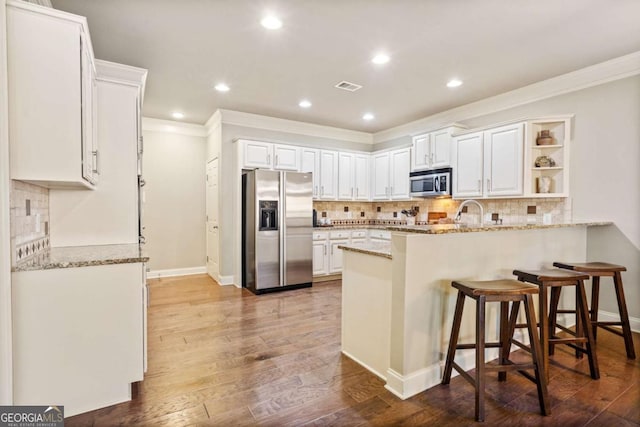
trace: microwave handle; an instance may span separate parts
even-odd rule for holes
[[[435,192],[439,192],[440,191],[439,178],[437,175],[434,179],[434,190]]]

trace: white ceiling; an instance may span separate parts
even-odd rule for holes
[[[222,108],[369,132],[375,132],[620,56],[640,50],[640,0],[271,0],[53,0],[54,7],[87,17],[97,58],[149,69],[143,114],[148,117],[170,119],[172,110],[185,112],[184,122],[203,124],[217,108]],[[266,11],[276,12],[284,22],[281,30],[267,31],[259,23]],[[353,94],[332,87],[342,79],[365,86]],[[392,61],[381,67],[369,61],[378,50],[389,53]],[[461,78],[465,85],[453,90],[444,86],[451,77]],[[232,90],[221,95],[212,87],[223,80]],[[304,110],[297,106],[302,97],[311,100],[313,107]],[[364,112],[374,112],[376,119],[368,123],[361,119]]]

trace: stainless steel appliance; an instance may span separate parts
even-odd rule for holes
[[[311,173],[259,170],[253,170],[242,175],[242,194],[242,242],[243,286],[256,293],[312,286],[312,177]]]
[[[440,168],[410,173],[410,194],[414,197],[434,197],[451,196],[452,187],[452,183],[451,179],[452,175],[452,168]]]

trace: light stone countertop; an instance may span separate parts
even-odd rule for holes
[[[388,230],[412,233],[431,234],[465,233],[470,232],[488,232],[512,230],[528,230],[558,228],[580,226],[604,226],[613,224],[612,222],[602,221],[572,221],[568,222],[549,224],[516,224],[494,225],[458,224],[419,225],[413,226],[402,225],[398,226],[390,226],[384,227]]]
[[[392,259],[391,250],[391,242],[367,242],[365,243],[358,243],[342,245],[337,246],[339,249],[371,255]]]
[[[12,270],[14,272],[51,269],[84,267],[104,265],[147,262],[149,258],[139,244],[123,244],[121,245],[105,245],[85,246],[63,247],[54,247],[32,257],[18,263]]]

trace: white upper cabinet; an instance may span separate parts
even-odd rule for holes
[[[390,171],[389,152],[384,152],[382,153],[377,153],[372,155],[372,174],[371,178],[372,186],[372,200],[384,200],[389,199],[390,195],[389,191],[390,187]]]
[[[523,161],[524,123],[518,123],[462,135],[454,138],[453,150],[454,176],[453,197],[465,198],[476,197],[493,197],[518,196],[523,194]]]
[[[418,171],[432,168],[447,167],[451,165],[452,133],[463,128],[456,125],[447,128],[413,137],[413,141],[411,157],[411,171]]]
[[[373,155],[372,185],[372,199],[377,200],[387,200],[391,199],[396,200],[410,198],[409,192],[410,148],[405,148],[387,152],[377,153]]]
[[[453,150],[453,161],[454,165],[453,170],[453,197],[481,197],[483,193],[482,190],[483,168],[483,132],[477,132],[457,137],[454,139]]]
[[[89,33],[85,18],[21,1],[8,1],[7,6],[7,48],[11,178],[30,182],[52,188],[67,188],[72,187],[93,188],[99,164],[95,143],[95,68]]]
[[[316,149],[308,148],[300,148],[300,155],[301,158],[300,163],[300,172],[311,172],[313,181],[313,198],[316,199],[319,197],[320,187],[320,151]]]
[[[274,155],[274,161],[273,168],[279,170],[284,170],[299,171],[299,153],[298,155],[299,148],[295,146],[289,145],[283,145],[275,144],[273,149]]]
[[[273,144],[264,142],[243,140],[238,142],[242,143],[243,168],[272,168],[273,164]]]
[[[334,151],[320,150],[320,193],[319,198],[325,200],[334,200],[337,198],[338,186],[338,152]]]
[[[426,169],[430,167],[430,134],[426,134],[413,137],[412,155],[412,159],[411,170],[414,171]]]
[[[354,179],[355,193],[354,200],[369,200],[369,181],[370,183],[369,174],[370,156],[367,154],[354,154],[355,170]]]
[[[390,186],[390,198],[395,200],[402,199],[406,199],[410,198],[410,183],[409,179],[410,167],[410,148],[404,148],[406,149],[395,150],[390,153],[390,175],[391,179]]]
[[[484,160],[485,196],[492,197],[523,195],[523,161],[524,123],[518,123],[488,130],[484,134]]]
[[[342,200],[351,200],[355,197],[354,176],[355,172],[354,161],[355,161],[353,153],[340,152],[338,155],[338,198]]]

